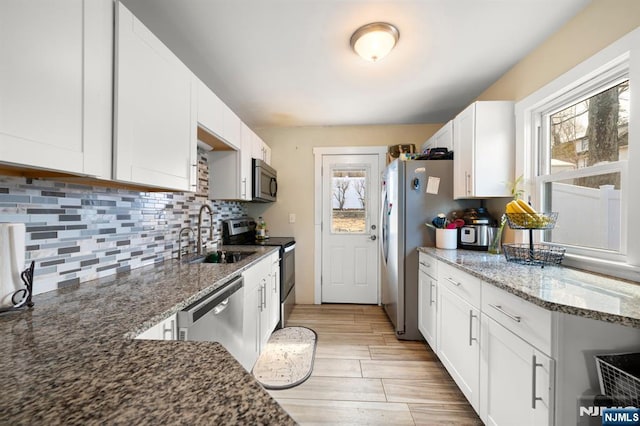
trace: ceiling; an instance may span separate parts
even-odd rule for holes
[[[422,0],[418,1],[310,0],[121,0],[145,24],[250,127],[436,123],[447,122],[522,58],[586,6],[590,0]],[[386,21],[398,26],[400,40],[390,55],[376,63],[364,61],[350,50],[349,37],[361,25],[377,21]]]

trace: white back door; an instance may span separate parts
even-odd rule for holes
[[[377,304],[379,291],[379,257],[378,253],[380,176],[377,154],[366,155],[323,155],[322,196],[322,303],[344,303]]]

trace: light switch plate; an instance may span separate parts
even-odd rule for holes
[[[289,223],[291,224],[295,223],[296,219],[296,215],[294,213],[290,213],[289,216]]]

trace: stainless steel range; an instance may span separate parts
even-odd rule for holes
[[[248,217],[232,219],[223,221],[223,244],[228,245],[251,245],[280,247],[280,298],[281,304],[279,328],[285,327],[287,321],[295,303],[295,241],[293,237],[270,237],[265,240],[255,240],[255,219]]]

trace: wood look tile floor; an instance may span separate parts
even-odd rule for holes
[[[328,424],[335,425],[355,425],[359,424],[376,425],[483,425],[479,418],[430,348],[425,342],[413,342],[397,340],[390,322],[381,307],[370,305],[295,305],[287,326],[306,326],[316,331],[318,338],[313,374],[306,382],[294,388],[269,392],[300,425]]]

